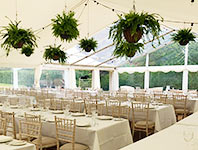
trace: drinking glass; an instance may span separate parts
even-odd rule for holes
[[[193,129],[189,128],[187,128],[183,130],[183,137],[185,141],[186,142],[187,142],[189,149],[190,150],[192,149],[192,147],[191,143],[190,143],[194,136],[194,134]]]
[[[64,111],[64,113],[66,117],[70,115],[69,114],[70,109],[69,105],[66,105]]]
[[[185,130],[184,128],[183,135],[184,139],[186,142],[190,142],[193,138],[194,137],[194,133],[192,129],[190,128],[186,128]]]
[[[93,126],[96,126],[97,124],[96,120],[97,112],[96,108],[94,107],[92,107],[91,110],[92,118]]]

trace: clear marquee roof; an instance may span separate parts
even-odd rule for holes
[[[151,13],[159,13],[165,20],[162,24],[162,35],[170,32],[172,28],[177,29],[191,26],[193,22],[193,31],[198,32],[198,0],[193,3],[189,0],[167,0],[165,1],[153,0],[83,0],[15,0],[1,0],[0,11],[0,27],[8,25],[9,21],[5,16],[9,17],[12,21],[16,20],[16,13],[17,15],[17,20],[21,20],[21,27],[28,28],[32,28],[38,36],[38,48],[36,48],[34,54],[28,58],[20,54],[17,50],[12,50],[9,56],[7,58],[5,51],[0,47],[0,67],[34,68],[47,62],[42,58],[45,46],[55,44],[61,44],[68,56],[67,64],[81,66],[90,66],[94,67],[103,66],[110,66],[114,67],[119,66],[125,62],[125,58],[115,58],[112,54],[114,47],[108,45],[112,45],[112,41],[108,39],[109,26],[118,19],[117,14],[126,13],[133,9],[134,3],[137,12],[145,11]],[[52,18],[54,18],[59,13],[66,9],[68,11],[75,11],[75,16],[79,21],[80,38],[69,43],[62,43],[59,39],[55,39],[52,34],[50,23]],[[87,36],[89,32],[89,36],[94,36],[99,43],[97,51],[101,51],[92,55],[93,52],[90,53],[82,52],[78,46],[79,40]],[[160,44],[155,49],[151,47],[151,43],[145,44],[145,49],[141,54],[137,54],[134,58],[144,54],[149,53],[171,42],[170,35],[167,34]],[[106,50],[100,50],[107,46]],[[86,7],[85,4],[89,4]]]

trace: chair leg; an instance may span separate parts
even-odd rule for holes
[[[146,136],[150,135],[147,133],[149,132],[147,127],[146,132]]]

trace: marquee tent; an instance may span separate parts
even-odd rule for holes
[[[138,12],[144,11],[151,13],[157,13],[161,15],[165,20],[162,24],[167,26],[171,28],[176,28],[190,27],[191,23],[193,23],[193,31],[198,31],[198,18],[197,14],[198,6],[197,1],[191,4],[190,0],[168,0],[164,1],[152,0],[87,0],[57,0],[59,1],[51,0],[14,0],[1,0],[0,11],[0,26],[2,27],[8,25],[10,18],[13,21],[17,19],[21,21],[21,26],[27,28],[32,28],[38,36],[38,48],[36,48],[35,52],[32,56],[28,58],[20,54],[17,50],[12,50],[9,56],[7,58],[5,51],[0,47],[0,67],[13,67],[34,68],[40,65],[45,63],[45,60],[42,58],[45,46],[53,44],[62,44],[66,51],[73,46],[78,43],[79,40],[87,36],[92,36],[103,29],[107,27],[111,24],[118,19],[117,14],[121,14],[129,12],[129,10],[133,10],[134,6]],[[50,27],[51,19],[53,18],[59,13],[60,13],[64,10],[68,11],[72,10],[76,13],[75,17],[79,20],[80,37],[70,43],[61,43],[59,39],[55,39],[52,35],[51,26]],[[107,62],[111,62],[112,50],[108,56],[111,58],[107,58],[98,62],[94,57],[95,62],[94,66],[100,65],[101,66],[105,66]],[[80,57],[73,54],[70,59],[75,61],[69,61],[70,64],[72,64]],[[91,60],[89,61],[79,61],[77,65],[89,65]],[[101,45],[100,49],[104,48],[107,55],[112,47],[105,49],[106,45]],[[82,53],[80,58],[84,57],[88,54]],[[9,19],[5,17],[6,15]],[[115,59],[113,57],[112,61]]]

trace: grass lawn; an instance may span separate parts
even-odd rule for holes
[[[12,87],[13,85],[12,84],[0,83],[0,87]]]

